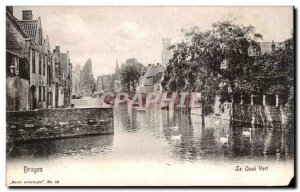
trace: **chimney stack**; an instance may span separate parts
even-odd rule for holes
[[[22,13],[22,19],[25,20],[32,20],[32,10],[23,10]]]
[[[60,46],[55,46],[55,52],[56,52],[60,53]]]
[[[7,10],[10,14],[11,15],[13,16],[13,6],[6,6],[6,12]]]

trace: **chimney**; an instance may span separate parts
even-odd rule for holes
[[[275,44],[273,40],[271,46],[273,52],[275,49]]]
[[[32,10],[23,10],[22,13],[22,19],[25,20],[32,20]]]
[[[60,46],[55,46],[55,51],[53,52],[57,52],[60,53]]]
[[[14,16],[13,15],[13,6],[6,6],[6,11],[10,13],[10,15]]]

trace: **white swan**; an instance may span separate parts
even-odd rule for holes
[[[219,140],[220,142],[224,144],[224,143],[228,143],[228,136],[229,138],[228,134],[226,137],[221,137]]]
[[[249,131],[242,131],[242,135],[246,136],[248,136],[246,137],[251,136],[251,128],[249,128]]]
[[[180,140],[182,136],[180,133],[179,135],[173,136],[172,135],[172,140]]]

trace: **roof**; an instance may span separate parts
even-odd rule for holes
[[[19,52],[15,50],[7,49],[6,48],[6,52],[7,52],[20,58],[26,58],[26,55]]]
[[[17,20],[17,22],[20,27],[31,40],[32,43],[35,43],[36,34],[38,29],[38,20]]]
[[[21,58],[25,58],[26,56],[26,49],[25,51],[26,40],[28,39],[26,35],[19,26],[16,22],[16,19],[8,12],[6,12],[6,21],[8,25],[7,27],[6,42],[6,51],[9,53]],[[14,28],[14,30],[7,30],[10,28]],[[17,36],[20,35],[21,37]],[[18,35],[16,34],[17,32],[18,34]]]
[[[261,52],[262,54],[267,53],[271,53],[272,51],[272,46],[273,42],[261,42],[259,43],[261,48]],[[280,42],[274,42],[275,46],[275,48],[282,47],[284,46],[284,43]]]
[[[164,68],[160,65],[151,65],[147,67],[147,69],[146,73],[141,77],[146,78],[153,77],[157,75],[158,73],[163,72],[164,72]]]
[[[28,37],[25,33],[21,28],[17,22],[17,19],[7,11],[6,10],[6,15],[8,19],[9,17],[9,20],[13,23],[15,27],[25,39],[26,38]]]

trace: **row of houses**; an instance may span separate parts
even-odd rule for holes
[[[171,43],[171,39],[169,38],[163,38],[162,41],[162,56],[161,65],[160,63],[154,64],[148,64],[148,66],[141,71],[141,76],[138,83],[136,90],[140,93],[157,92],[162,93],[163,91],[163,87],[162,89],[161,83],[163,79],[163,75],[167,65],[168,65],[169,61],[172,57],[172,53],[170,49]]]
[[[69,56],[69,52],[65,53],[60,53],[60,47],[56,46],[52,52],[50,48],[49,38],[43,32],[42,24],[40,16],[37,20],[33,20],[33,15],[31,10],[22,10],[22,19],[17,19],[13,13],[13,7],[9,6],[6,9],[6,111],[16,111],[31,110],[45,108],[65,107],[70,104],[72,81],[72,65]]]

